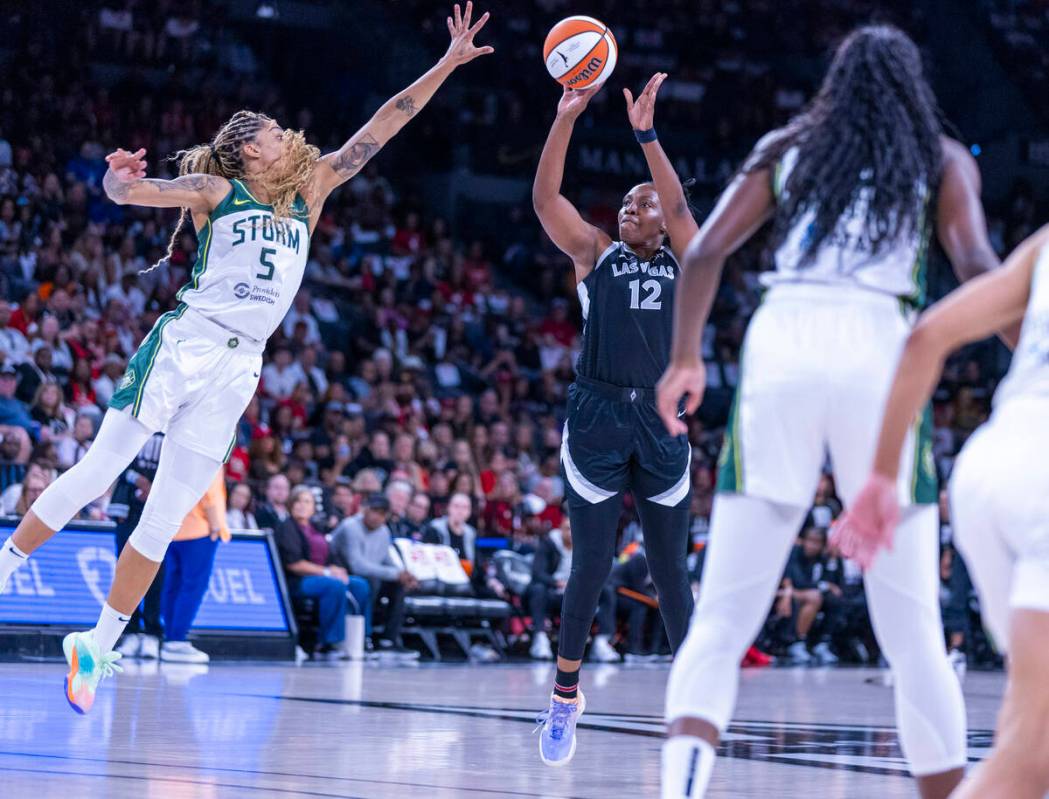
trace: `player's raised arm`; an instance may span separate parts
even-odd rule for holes
[[[464,14],[457,3],[454,8],[454,17],[448,17],[447,24],[451,39],[448,50],[434,66],[407,88],[391,98],[338,150],[324,156],[319,160],[313,176],[315,195],[323,199],[335,188],[356,175],[373,156],[406,125],[409,120],[428,103],[438,89],[456,68],[480,56],[494,52],[494,48],[487,46],[479,47],[474,44],[474,37],[489,20],[489,13],[484,13],[475,25],[471,25],[473,2],[467,2]]]
[[[685,250],[699,229],[690,209],[681,182],[664,150],[656,137],[654,127],[654,112],[656,97],[663,82],[667,77],[666,73],[657,73],[650,80],[635,102],[629,89],[624,88],[623,92],[626,100],[628,116],[643,151],[659,197],[672,250],[678,261],[683,259]]]
[[[687,425],[677,416],[680,399],[686,397],[686,412],[691,414],[700,406],[705,386],[705,371],[700,355],[701,335],[712,306],[725,261],[770,218],[775,208],[768,168],[741,172],[723,193],[711,214],[687,247],[682,264],[682,277],[676,293],[674,313],[674,331],[670,364],[657,388],[657,405],[661,417],[671,434],[687,433]]]
[[[909,337],[898,365],[884,413],[872,474],[835,535],[846,553],[868,567],[880,547],[890,546],[899,512],[896,484],[901,454],[908,429],[938,384],[946,357],[959,347],[986,337],[1020,322],[1026,310],[1034,265],[1040,252],[1049,242],[1049,225],[1019,246],[1000,269],[982,274],[960,287],[924,312]]]
[[[557,108],[557,114],[543,149],[533,186],[533,206],[545,231],[558,248],[573,260],[577,281],[582,281],[595,265],[597,257],[612,242],[608,235],[583,219],[573,204],[560,193],[568,147],[575,122],[598,89],[565,90]]]
[[[189,174],[171,180],[145,179],[145,148],[133,153],[119,149],[105,157],[109,167],[103,179],[103,187],[108,197],[117,204],[172,208],[187,208],[195,213],[208,214],[218,205],[230,190],[230,184],[225,178],[204,174]]]

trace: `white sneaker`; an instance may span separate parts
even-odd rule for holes
[[[788,647],[788,657],[792,665],[808,665],[812,660],[812,656],[808,651],[803,641],[796,641]]]
[[[171,642],[164,642],[160,649],[160,659],[165,662],[205,664],[209,662],[210,658],[208,654],[195,648],[189,641],[181,641]]]
[[[951,665],[957,675],[960,682],[964,682],[967,671],[967,658],[964,652],[957,649],[952,649],[948,654],[948,658]]]
[[[595,637],[590,653],[590,660],[600,663],[612,663],[621,661],[621,657],[617,651],[613,648],[607,635],[599,635]]]
[[[530,655],[533,660],[553,660],[553,654],[550,641],[548,635],[541,631],[534,634],[530,650]]]
[[[141,647],[138,654],[138,657],[145,660],[155,660],[159,658],[160,654],[160,640],[155,636],[145,634],[140,635],[141,643]]]
[[[814,648],[812,653],[820,665],[827,666],[838,664],[839,659],[832,651],[828,642],[820,642]]]
[[[129,633],[124,635],[123,639],[118,647],[116,647],[116,651],[120,653],[123,659],[134,659],[140,656],[143,635],[136,633]]]

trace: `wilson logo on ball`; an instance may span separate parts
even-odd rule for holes
[[[609,77],[614,69],[618,55],[616,40],[607,26],[592,17],[582,16],[573,16],[560,21],[551,29],[544,43],[544,59],[548,73],[564,86],[576,89],[599,86]]]

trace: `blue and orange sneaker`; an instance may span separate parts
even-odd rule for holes
[[[549,709],[537,716],[537,731],[541,730],[539,742],[540,759],[548,766],[561,767],[569,763],[575,754],[576,746],[575,729],[579,718],[585,710],[585,697],[580,689],[577,702],[565,702],[552,695]]]
[[[115,662],[121,658],[121,654],[115,651],[103,654],[94,639],[91,631],[70,633],[63,640],[63,650],[70,669],[65,679],[65,694],[67,701],[74,711],[80,714],[85,714],[92,708],[96,690],[102,679],[122,670]]]

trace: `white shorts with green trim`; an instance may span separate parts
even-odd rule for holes
[[[130,360],[126,372],[110,402],[110,407],[125,411],[154,432],[162,432],[192,451],[223,461],[227,460],[233,448],[236,425],[255,392],[260,378],[264,343],[239,336],[183,304],[176,309],[161,316]]]
[[[741,358],[740,377],[719,462],[717,489],[803,507],[811,505],[828,452],[840,498],[847,503],[854,499],[870,472],[884,407],[900,353],[911,328],[911,315],[894,296],[849,286],[796,283],[772,287],[748,327]],[[927,409],[915,423],[905,443],[900,474],[900,496],[902,505],[937,502],[938,492],[931,442],[931,416]]]

